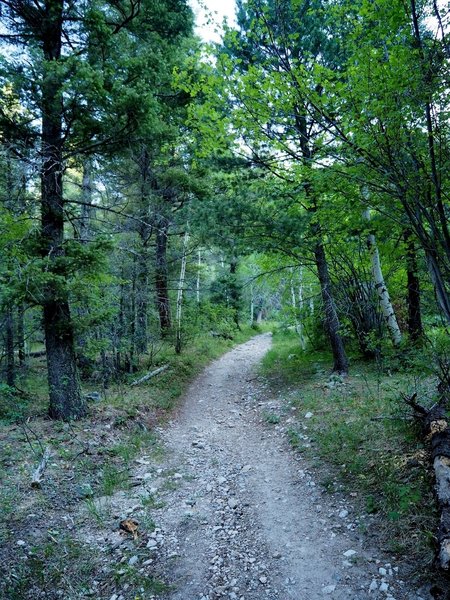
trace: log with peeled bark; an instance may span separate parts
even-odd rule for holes
[[[168,369],[170,365],[166,364],[147,374],[139,379],[132,382],[131,385],[132,386],[138,385],[163,372]]]
[[[444,407],[445,401],[444,397],[440,402],[429,409],[424,408],[416,402],[416,394],[405,400],[414,410],[415,417],[420,421],[424,438],[431,445],[431,459],[434,471],[436,484],[435,489],[437,501],[440,513],[440,522],[437,537],[438,547],[435,560],[438,567],[446,572],[450,572],[450,429],[448,417]]]
[[[32,477],[31,486],[33,488],[40,488],[44,472],[51,455],[50,447],[47,447],[44,452],[41,461],[38,466],[33,473]]]

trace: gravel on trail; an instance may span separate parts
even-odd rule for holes
[[[392,558],[366,545],[350,506],[326,493],[314,479],[314,474],[304,459],[292,452],[284,436],[263,422],[261,412],[264,401],[264,387],[254,370],[271,345],[270,333],[256,337],[232,350],[211,364],[191,385],[177,415],[161,432],[167,451],[163,466],[166,473],[171,473],[172,486],[167,487],[161,496],[166,505],[158,516],[158,528],[147,548],[158,555],[157,563],[164,569],[164,579],[171,584],[171,592],[155,597],[173,600],[314,600],[327,597],[338,600],[428,600],[429,596],[409,589]]]

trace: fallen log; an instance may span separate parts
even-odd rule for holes
[[[440,522],[437,537],[438,547],[435,561],[437,566],[444,571],[450,571],[450,429],[448,417],[444,406],[446,402],[444,398],[428,410],[416,402],[416,394],[410,398],[405,398],[406,403],[414,409],[414,414],[420,423],[425,440],[431,445],[431,459],[433,466],[435,478],[435,492],[440,514]]]
[[[169,368],[170,364],[166,364],[138,379],[134,381],[129,385],[133,386],[138,385],[161,373],[165,371]]]
[[[28,357],[35,358],[42,357],[46,355],[46,349],[42,350],[31,351],[28,353]]]
[[[44,452],[41,461],[38,466],[33,473],[32,477],[31,486],[33,488],[40,488],[43,476],[49,459],[50,459],[51,453],[50,449],[51,448],[47,447]]]

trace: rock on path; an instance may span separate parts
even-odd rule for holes
[[[359,600],[383,598],[387,600],[418,600],[418,595],[408,592],[395,569],[376,560],[376,553],[363,550],[362,541],[351,527],[343,526],[344,512],[325,506],[329,500],[321,492],[299,457],[294,456],[283,439],[263,425],[258,417],[258,385],[255,381],[254,367],[270,347],[271,336],[267,334],[256,337],[231,351],[210,365],[190,387],[178,416],[162,433],[169,452],[164,469],[171,474],[172,485],[162,495],[166,505],[158,519],[161,543],[158,549],[165,573],[174,590],[164,597],[173,600],[213,600],[226,598],[234,600],[314,600],[327,597],[340,600]]]

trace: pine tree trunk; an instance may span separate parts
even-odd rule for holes
[[[239,315],[239,293],[237,285],[236,277],[238,264],[238,260],[236,256],[233,256],[230,263],[230,274],[232,278],[231,284],[229,292],[229,300],[233,309],[234,313],[234,321],[238,330],[240,330]],[[262,320],[262,314],[258,314],[257,323],[260,324]]]
[[[348,361],[340,331],[340,323],[333,295],[326,256],[322,238],[320,222],[312,222],[311,227],[311,233],[315,239],[314,254],[318,277],[320,285],[323,304],[325,329],[330,341],[334,362],[333,371],[342,374],[348,374]],[[302,106],[294,106],[296,128],[299,135],[299,142],[302,153],[303,165],[310,169],[313,156],[310,137],[311,133],[308,124],[308,117]],[[311,181],[306,180],[304,184],[305,195],[311,201],[310,210],[311,214],[317,214],[317,204],[315,199]]]
[[[304,268],[300,267],[299,277],[298,298],[298,302],[300,317],[298,323],[298,331],[300,339],[300,344],[302,349],[305,350],[306,346],[306,342],[304,334],[303,319],[303,309],[304,305],[303,290],[303,269]]]
[[[402,342],[402,335],[396,317],[395,313],[384,278],[381,266],[381,262],[375,237],[372,233],[367,236],[367,244],[371,258],[372,270],[372,274],[374,281],[382,312],[386,322],[390,336],[395,347]],[[370,209],[368,208],[363,212],[363,217],[366,221],[370,221]]]
[[[168,233],[169,227],[169,221],[164,217],[160,218],[156,235],[156,267],[155,272],[156,298],[157,308],[159,316],[161,333],[163,336],[167,334],[171,327],[171,315],[168,288],[167,248]]]
[[[421,316],[420,295],[420,283],[418,275],[418,271],[416,249],[414,239],[411,230],[405,230],[404,236],[406,247],[407,281],[407,295],[408,317],[408,332],[411,340],[415,342],[419,341],[423,335],[423,329]]]
[[[24,325],[25,311],[23,304],[19,304],[17,311],[17,341],[19,362],[20,366],[24,365],[26,360],[25,337],[25,329]]]
[[[63,0],[48,0],[47,5],[47,16],[42,22],[42,37],[44,57],[49,64],[44,75],[42,83],[42,123],[41,214],[43,253],[50,271],[56,268],[55,263],[63,257],[64,217],[62,178],[63,167],[62,152],[62,117],[63,113],[61,83],[57,69],[52,68],[61,56]],[[77,373],[73,331],[67,291],[62,283],[51,282],[46,286],[43,307],[43,317],[46,345],[49,391],[50,400],[49,413],[52,418],[68,419],[79,418],[86,414],[86,404],[81,394]]]
[[[79,233],[80,241],[84,243],[90,241],[92,234],[91,229],[91,225],[94,209],[92,206],[93,186],[92,177],[92,157],[87,157],[83,163],[82,194],[81,216],[80,220]]]
[[[137,263],[136,292],[136,336],[136,350],[140,353],[147,351],[148,333],[148,293],[149,271],[149,263],[147,243],[145,241],[141,248]]]
[[[340,334],[340,323],[332,292],[325,251],[323,244],[320,240],[314,248],[314,254],[324,309],[324,322],[326,331],[330,341],[334,362],[333,371],[344,375],[348,373],[348,362],[342,338]]]
[[[5,331],[6,369],[6,382],[8,386],[13,387],[15,386],[15,372],[14,349],[14,326],[13,313],[11,307],[7,307],[5,315]]]
[[[292,266],[290,269],[290,283],[291,303],[294,319],[294,325],[296,333],[299,335],[301,341],[302,338],[301,335],[301,328],[297,312],[297,304],[296,293],[294,283],[294,270]]]
[[[197,269],[196,290],[196,296],[197,304],[200,304],[200,280],[201,260],[201,251],[199,248],[198,253]]]
[[[150,276],[149,269],[150,264],[149,247],[150,240],[153,232],[153,225],[149,222],[154,220],[150,217],[151,193],[152,186],[155,183],[152,177],[150,157],[147,147],[143,145],[139,156],[140,194],[140,224],[138,229],[138,233],[140,240],[140,247],[137,265],[136,290],[136,349],[138,353],[147,352],[148,338],[148,330],[149,280]]]
[[[183,246],[182,257],[178,289],[176,311],[176,337],[175,350],[178,355],[181,352],[182,346],[181,330],[182,320],[182,302],[185,279],[187,258],[187,249],[189,238],[187,230],[184,237]]]

